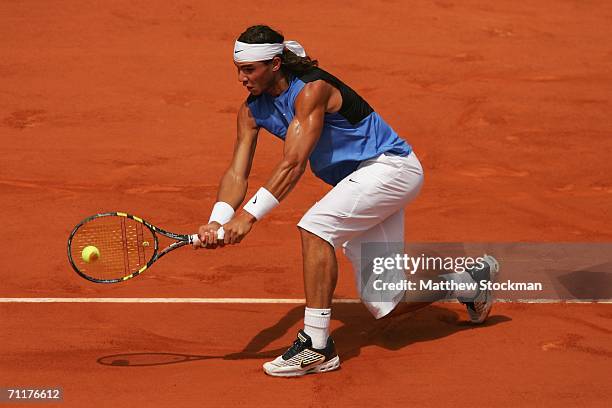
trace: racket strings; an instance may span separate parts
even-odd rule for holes
[[[72,242],[72,256],[79,270],[87,275],[100,280],[121,278],[137,271],[143,267],[154,254],[154,238],[151,232],[139,222],[121,217],[100,217],[92,220],[81,227],[74,236]],[[100,254],[98,259],[88,263],[81,258],[82,249],[91,245],[97,247]]]

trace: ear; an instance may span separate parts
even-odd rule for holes
[[[272,60],[272,68],[273,72],[279,71],[280,70],[282,61],[280,57],[279,56],[275,56]]]

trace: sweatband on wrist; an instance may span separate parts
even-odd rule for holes
[[[232,206],[225,202],[216,202],[214,206],[208,222],[209,224],[212,222],[217,222],[222,225],[225,224],[231,220],[235,212]]]
[[[261,187],[257,192],[247,203],[243,208],[247,212],[254,216],[258,221],[262,218],[270,211],[278,205],[279,205],[279,202],[273,194],[263,187]]]

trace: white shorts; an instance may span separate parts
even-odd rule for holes
[[[316,235],[328,242],[335,248],[341,245],[345,254],[352,263],[359,292],[362,282],[367,282],[373,274],[370,269],[361,267],[361,244],[371,242],[404,243],[404,207],[418,195],[423,182],[423,171],[419,161],[414,153],[404,157],[385,153],[377,157],[365,161],[352,173],[341,181],[308,211],[298,223],[299,227]],[[403,298],[404,292],[399,290],[392,301],[388,300],[377,302],[370,296],[363,300],[365,305],[376,318],[380,318],[391,312]]]

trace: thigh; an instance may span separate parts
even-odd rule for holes
[[[304,215],[298,226],[318,236],[327,241],[335,247],[369,231],[400,210],[417,196],[423,181],[422,168],[413,152],[409,157],[391,156],[383,155],[365,162],[354,172],[349,175],[331,190]]]
[[[399,245],[403,245],[404,239],[404,210],[401,209],[390,216],[381,223],[374,226],[368,230],[361,234],[356,236],[342,244],[344,254],[348,257],[354,265],[357,265],[361,258],[361,254],[362,244],[373,243],[383,243],[389,245],[377,245],[381,252],[387,252]]]

